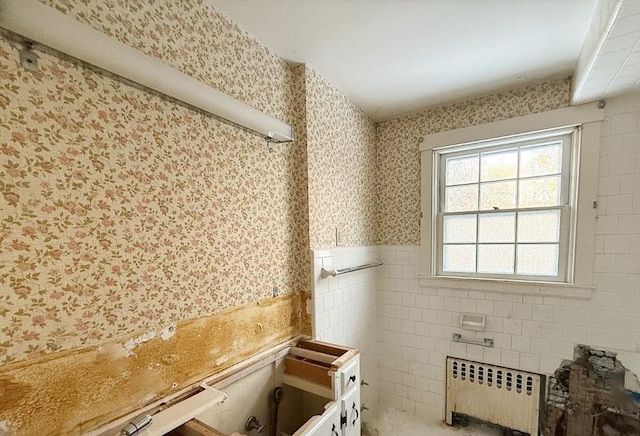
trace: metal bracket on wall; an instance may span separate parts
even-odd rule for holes
[[[477,345],[488,347],[493,347],[494,345],[494,339],[489,338],[485,338],[484,337],[482,341],[479,341],[471,339],[463,338],[462,335],[461,335],[457,333],[453,333],[452,337],[452,341],[455,342]]]
[[[31,42],[23,42],[23,48],[19,50],[20,63],[22,67],[29,71],[36,72],[39,70],[38,61],[39,57],[33,50],[33,46]]]

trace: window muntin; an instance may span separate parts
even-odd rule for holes
[[[552,135],[546,134],[542,137],[538,134],[523,135],[511,140],[487,141],[480,144],[469,144],[433,150],[438,172],[436,197],[437,211],[437,275],[551,281],[566,281],[570,235],[569,227],[570,215],[570,168],[573,133],[565,130]]]

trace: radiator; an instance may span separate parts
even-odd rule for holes
[[[447,361],[446,388],[446,422],[451,426],[454,412],[529,434],[533,436],[538,436],[538,428],[541,387],[541,375],[467,360],[448,357]]]

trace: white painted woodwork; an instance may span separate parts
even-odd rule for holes
[[[300,377],[287,374],[283,374],[283,383],[331,400],[325,407],[324,412],[320,415],[315,415],[296,431],[293,436],[360,436],[361,432],[360,374],[360,365],[359,354],[356,354],[335,370],[329,370],[333,389],[329,389]],[[346,418],[346,423],[340,421],[342,415],[342,421]],[[334,427],[335,418],[338,424]]]
[[[447,358],[446,389],[446,412],[445,416],[447,424],[452,425],[452,416],[453,412],[462,414],[495,424],[534,435],[538,435],[540,394],[540,375],[528,372],[496,366],[478,362],[452,358]],[[522,383],[519,389],[516,381],[517,377],[521,377]],[[492,371],[491,381],[489,381],[488,371]],[[527,388],[527,380],[531,380],[530,389]],[[501,382],[497,381],[500,373]],[[509,387],[508,376],[511,380]]]

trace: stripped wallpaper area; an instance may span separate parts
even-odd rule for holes
[[[375,239],[376,181],[376,130],[374,122],[338,91],[310,68],[305,67],[308,165],[308,173],[310,244],[312,248],[333,247],[337,245],[352,246],[372,245]],[[336,228],[339,234],[336,242]]]
[[[440,132],[542,112],[569,106],[570,96],[570,78],[543,82],[503,92],[425,110],[416,114],[386,121],[377,125],[377,201],[376,228],[378,245],[418,245],[420,240],[420,159],[418,141],[423,135]]]

